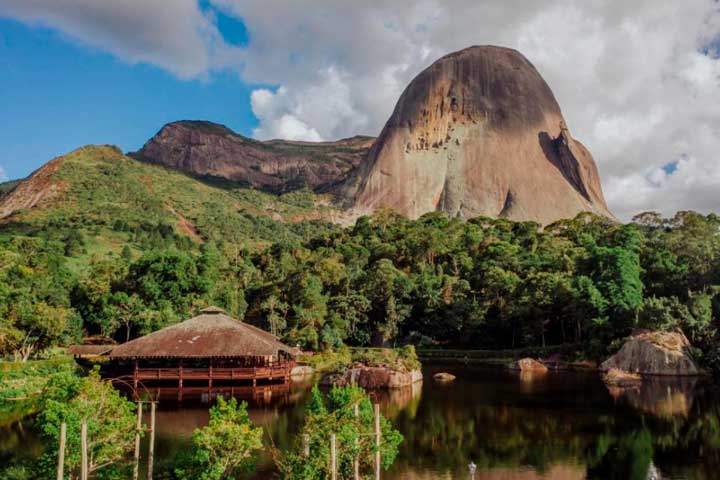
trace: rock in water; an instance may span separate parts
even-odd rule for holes
[[[617,353],[601,364],[600,369],[604,372],[614,368],[638,374],[655,375],[701,375],[702,373],[695,363],[690,354],[690,343],[682,332],[653,332],[644,331],[632,336]]]
[[[512,370],[519,370],[522,372],[531,372],[544,373],[548,371],[548,368],[541,362],[531,358],[524,358],[511,363],[508,368]]]
[[[451,382],[455,380],[456,376],[446,372],[439,372],[433,375],[433,379],[438,382]]]
[[[369,213],[380,207],[389,207],[411,218],[436,210],[464,218],[483,216],[535,221],[543,225],[587,211],[614,219],[604,201],[597,168],[589,151],[571,136],[553,93],[532,64],[520,53],[511,49],[492,46],[475,46],[444,56],[419,74],[405,90],[367,158],[348,182],[345,193],[354,199],[355,215]]]

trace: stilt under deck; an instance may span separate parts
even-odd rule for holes
[[[177,381],[178,388],[182,389],[185,381],[202,382],[207,382],[208,388],[213,388],[213,381],[234,382],[252,382],[253,387],[257,386],[258,380],[266,380],[270,382],[276,382],[289,383],[292,369],[295,365],[295,361],[286,361],[275,365],[248,367],[216,367],[211,360],[209,367],[186,367],[180,362],[177,367],[141,367],[135,360],[133,374],[133,388],[137,391],[139,383]]]

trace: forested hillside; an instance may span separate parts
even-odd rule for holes
[[[586,214],[540,229],[536,223],[480,218],[463,221],[434,212],[412,221],[386,210],[360,219],[346,230],[320,220],[292,222],[304,218],[321,218],[330,211],[317,196],[304,190],[279,197],[208,180],[203,181],[130,159],[111,147],[85,147],[65,157],[51,177],[59,193],[3,220],[0,239],[0,345],[3,354],[25,357],[41,354],[46,347],[78,341],[84,336],[99,334],[123,341],[180,320],[207,304],[215,304],[306,349],[341,345],[415,344],[477,348],[514,348],[565,343],[576,345],[577,356],[601,358],[635,328],[683,328],[708,365],[717,360],[720,270],[719,217],[683,211],[669,220],[647,212],[627,226]]]

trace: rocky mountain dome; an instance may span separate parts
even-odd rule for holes
[[[283,192],[306,186],[318,190],[326,189],[345,179],[346,174],[361,162],[372,143],[373,138],[360,136],[329,142],[308,142],[273,140],[263,142],[242,136],[222,125],[204,121],[178,121],[166,125],[137,152],[129,155],[141,160],[161,165],[195,175],[217,177],[239,182],[255,187],[277,192]]]
[[[571,136],[554,95],[534,66],[520,53],[511,49],[492,46],[475,46],[442,57],[418,75],[406,88],[365,161],[355,172],[344,187],[344,193],[351,198],[355,215],[369,213],[381,206],[389,207],[411,218],[436,210],[464,218],[480,216],[503,217],[514,220],[532,220],[544,225],[586,211],[613,218],[604,201],[598,171],[591,155],[585,147]]]

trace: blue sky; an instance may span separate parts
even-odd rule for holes
[[[240,133],[250,135],[257,122],[250,107],[249,97],[252,87],[243,82],[236,71],[226,70],[214,71],[198,78],[182,79],[162,69],[143,63],[131,65],[99,49],[84,45],[54,30],[0,18],[0,126],[0,165],[8,178],[21,178],[54,157],[86,144],[108,143],[117,145],[126,151],[137,149],[165,123],[180,119],[205,119],[225,124]],[[225,40],[232,44],[243,44],[248,38],[242,22],[223,15],[217,15],[217,24]]]
[[[0,177],[21,178],[50,159],[87,143],[114,143],[126,151],[137,149],[166,122],[182,119],[203,119],[223,123],[240,133],[260,139],[331,140],[359,134],[378,135],[405,87],[418,73],[443,55],[473,45],[500,45],[518,49],[542,74],[559,102],[572,135],[589,147],[598,166],[607,203],[617,216],[627,220],[640,211],[658,210],[669,216],[682,209],[720,212],[720,2],[716,0],[609,0],[604,2],[501,0],[455,0],[451,7],[441,0],[377,0],[371,3],[323,0],[0,0]]]

